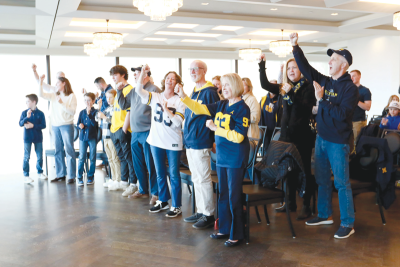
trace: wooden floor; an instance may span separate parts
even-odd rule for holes
[[[334,195],[334,225],[322,226],[306,226],[303,221],[296,221],[294,212],[292,216],[297,237],[293,240],[284,214],[275,214],[275,205],[268,206],[271,224],[267,227],[261,207],[262,224],[258,224],[253,209],[251,216],[251,238],[249,246],[244,244],[234,248],[227,248],[223,246],[224,241],[211,240],[209,236],[213,230],[195,230],[180,217],[172,219],[165,217],[165,213],[149,214],[148,199],[130,200],[121,196],[121,192],[109,192],[103,188],[103,172],[96,170],[96,185],[80,187],[59,182],[54,184],[36,179],[32,185],[24,185],[20,176],[12,175],[0,178],[0,266],[188,266],[341,266],[400,266],[400,205],[398,200],[386,213],[387,225],[383,227],[374,198],[374,194],[367,193],[356,198],[357,211],[356,215],[355,234],[348,239],[338,240],[332,238],[340,223],[339,218],[337,195]],[[191,202],[187,190],[183,187],[183,217],[191,214]]]

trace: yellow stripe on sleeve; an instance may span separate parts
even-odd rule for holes
[[[191,110],[197,115],[206,115],[211,116],[211,115],[206,105],[203,105],[193,100],[188,97],[185,98],[180,100]]]
[[[230,141],[234,143],[240,143],[244,140],[244,136],[241,134],[237,132],[232,130],[228,130],[221,128],[217,128],[217,131],[214,133],[217,135],[225,138]]]
[[[182,116],[183,121],[185,119],[183,114],[179,112],[176,112],[175,114],[180,116],[181,118]]]
[[[149,93],[149,97],[148,101],[146,105],[150,105],[152,97],[152,93],[150,91]]]

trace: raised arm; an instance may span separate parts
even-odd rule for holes
[[[264,59],[265,55],[263,54],[261,57],[261,61],[259,64],[260,80],[261,86],[263,89],[268,91],[274,94],[279,94],[280,89],[280,85],[278,84],[274,84],[270,83],[268,79],[266,74],[265,63]]]
[[[320,73],[314,68],[310,65],[304,54],[302,50],[298,45],[298,35],[297,33],[294,33],[290,34],[290,40],[293,47],[293,55],[299,68],[299,69],[304,76],[311,82],[315,81],[321,84],[323,80],[327,79],[328,77]]]
[[[32,68],[34,75],[34,77],[38,83],[40,83],[40,79],[38,74],[37,71],[37,66],[34,64],[32,64]],[[44,82],[43,83],[43,89],[47,91],[54,92],[55,92],[55,87],[48,84]]]
[[[39,90],[38,94],[40,98],[41,97],[47,100],[51,101],[53,99],[54,93],[44,93],[43,90],[43,82],[45,77],[44,73],[40,78],[39,85]]]
[[[177,84],[174,90],[178,95],[181,99],[181,100],[186,106],[188,108],[192,111],[197,115],[205,115],[212,116],[209,109],[208,109],[207,105],[201,104],[196,101],[193,100],[188,97],[183,90],[183,89],[182,85],[178,84]],[[218,105],[216,104],[210,104],[213,105]]]

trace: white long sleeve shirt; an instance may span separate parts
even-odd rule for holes
[[[260,120],[261,112],[260,106],[257,100],[254,95],[250,92],[246,93],[248,94],[243,95],[243,99],[250,109],[250,125],[248,131],[248,137],[258,139],[260,138],[259,133],[259,129],[258,124]]]

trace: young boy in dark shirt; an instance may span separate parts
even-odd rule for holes
[[[27,183],[31,183],[35,181],[29,177],[29,162],[31,150],[32,142],[35,146],[35,150],[37,157],[37,162],[36,166],[38,173],[38,178],[44,180],[48,178],[43,172],[43,144],[42,146],[43,140],[42,129],[46,129],[46,124],[45,117],[43,112],[37,109],[38,98],[36,94],[31,94],[26,96],[26,104],[28,109],[22,112],[21,117],[19,123],[21,127],[24,127],[24,151],[23,170],[25,179],[24,182]]]

